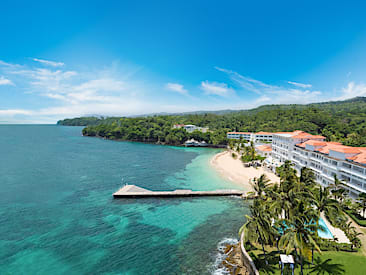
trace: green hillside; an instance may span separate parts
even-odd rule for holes
[[[347,145],[356,146],[366,146],[366,97],[358,97],[349,100],[318,103],[303,105],[299,104],[283,105],[264,105],[254,109],[228,112],[222,114],[213,112],[207,113],[172,115],[160,115],[140,117],[110,117],[106,118],[88,117],[69,119],[59,121],[58,125],[87,126],[83,131],[84,135],[105,137],[105,138],[173,144],[180,144],[189,138],[193,138],[215,144],[226,144],[226,131],[248,131],[252,132],[263,131],[286,131],[301,130],[326,136],[329,141],[340,141]],[[190,134],[180,129],[172,129],[172,125],[177,123],[190,124],[204,127],[208,126],[211,132],[203,134],[198,132]]]

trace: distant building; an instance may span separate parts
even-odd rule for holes
[[[250,141],[252,136],[252,133],[248,132],[228,132],[227,134],[227,138],[230,139],[234,139],[238,140],[242,139],[243,140]]]
[[[260,145],[255,147],[256,152],[261,156],[263,157],[267,157],[271,156],[272,150],[272,149],[271,145],[270,145],[264,144],[266,145]]]
[[[192,133],[192,132],[198,130],[196,131],[200,131],[204,133],[205,133],[210,129],[206,127],[201,127],[194,125],[177,124],[176,124],[172,127],[175,129],[184,128],[187,132]]]
[[[272,139],[273,133],[267,132],[260,132],[256,133],[246,132],[228,132],[227,134],[227,138],[230,139],[241,139],[249,141],[252,141],[256,143],[266,142],[271,143],[272,141]]]
[[[272,141],[273,133],[267,132],[260,132],[252,134],[252,140],[254,140],[254,142],[266,142],[271,143]]]
[[[178,129],[184,127],[184,124],[176,124],[173,126],[174,129]]]

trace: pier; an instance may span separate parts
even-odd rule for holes
[[[245,191],[237,190],[225,190],[203,191],[194,191],[186,189],[180,189],[172,191],[153,191],[146,189],[133,185],[126,185],[113,194],[113,198],[128,198],[151,197],[182,197],[205,196],[244,196],[246,195]]]

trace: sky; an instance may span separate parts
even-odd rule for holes
[[[331,100],[339,100],[366,95],[366,1],[198,1],[126,1],[67,1],[2,1],[1,5],[0,27],[0,123],[55,123],[60,119],[89,115],[126,116],[164,112],[170,113],[203,110],[246,109],[266,104],[293,103],[303,104]]]

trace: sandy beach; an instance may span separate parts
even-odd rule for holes
[[[251,187],[250,182],[254,177],[259,177],[264,173],[270,181],[274,183],[276,182],[279,183],[280,179],[273,173],[261,167],[257,168],[249,167],[244,167],[243,163],[239,159],[235,159],[231,156],[231,152],[226,151],[218,154],[214,156],[211,160],[211,164],[214,168],[218,170],[221,175],[225,178],[237,183],[244,185],[247,190],[252,190],[252,185]]]

